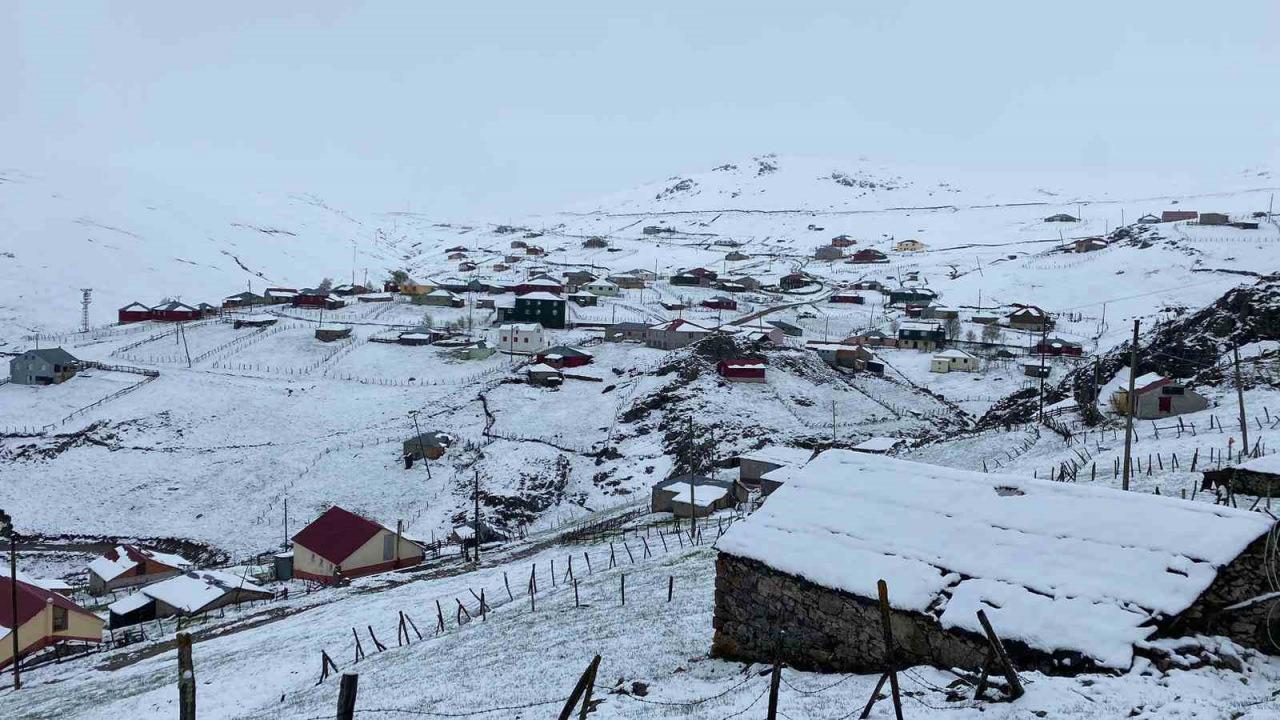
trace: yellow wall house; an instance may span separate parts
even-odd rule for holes
[[[905,252],[917,252],[925,250],[925,245],[920,241],[913,239],[907,239],[897,242],[894,246],[894,251]]]
[[[413,280],[409,280],[399,285],[401,294],[406,295],[424,295],[429,293],[436,289],[436,286],[429,283],[421,283]]]
[[[334,505],[294,537],[293,577],[324,583],[334,583],[336,577],[352,578],[415,565],[422,561],[423,549],[421,545],[404,537],[402,533]]]
[[[0,669],[9,666],[13,659],[11,635],[16,624],[18,629],[19,655],[25,657],[55,644],[75,641],[97,643],[102,641],[103,620],[60,595],[20,580],[17,581],[17,617],[15,622],[12,606],[13,580],[6,576],[0,576],[0,639]]]

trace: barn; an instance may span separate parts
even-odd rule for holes
[[[720,361],[717,365],[717,373],[723,378],[731,382],[762,383],[766,382],[766,372],[767,366],[763,360],[755,359],[729,359]]]
[[[152,311],[150,307],[138,302],[132,302],[130,304],[118,309],[118,322],[121,324],[145,321],[152,319]]]
[[[1098,670],[1126,671],[1133,665],[1135,644],[1160,636],[1225,635],[1240,644],[1270,652],[1267,593],[1267,539],[1276,523],[1265,514],[1147,494],[954,469],[841,450],[829,450],[800,468],[787,470],[785,483],[758,512],[734,526],[718,541],[713,656],[837,672],[883,671],[884,650],[877,601],[877,580],[886,580],[896,649],[903,665],[929,664],[943,668],[978,668],[988,650],[975,612],[983,608],[1018,669],[1067,674]]]
[[[577,367],[589,364],[593,361],[593,355],[588,351],[564,345],[558,345],[539,352],[536,356],[536,362],[545,364],[557,369]]]
[[[293,577],[328,584],[342,578],[353,578],[419,564],[423,556],[423,549],[417,542],[405,538],[399,525],[393,530],[373,521],[339,507],[332,506],[293,537],[294,549]]]
[[[151,308],[151,319],[166,322],[181,322],[197,320],[202,317],[201,311],[196,307],[177,301],[167,301]]]

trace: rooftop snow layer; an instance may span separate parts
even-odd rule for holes
[[[692,496],[693,504],[697,507],[707,507],[724,498],[729,492],[731,488],[713,485],[693,485],[686,481],[669,484],[663,487],[664,490],[673,491],[675,495],[672,501],[688,503],[691,497],[690,493],[692,488]]]
[[[989,600],[988,615],[1004,635],[1046,652],[1074,649],[1106,667],[1127,668],[1132,660],[1132,644],[1153,632],[1147,621],[1183,612],[1210,585],[1218,571],[1272,526],[1266,515],[1136,493],[959,470],[834,449],[787,473],[784,484],[761,510],[729,530],[717,544],[721,551],[761,562],[820,585],[867,597],[876,596],[876,580],[886,579],[894,608],[923,613],[940,606],[943,626],[971,628],[977,601]]]
[[[801,466],[808,462],[813,454],[811,450],[781,446],[767,446],[756,450],[746,452],[739,455],[739,459],[767,463],[782,466]]]
[[[194,613],[220,598],[227,592],[239,590],[247,592],[267,592],[261,587],[239,576],[229,573],[213,570],[200,570],[186,573],[146,587],[140,592],[150,597],[163,602],[185,613]]]

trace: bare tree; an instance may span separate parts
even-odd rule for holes
[[[958,318],[952,317],[945,320],[944,326],[948,340],[954,340],[959,336],[961,329],[961,324]]]
[[[984,343],[994,343],[998,341],[1001,335],[1001,331],[998,325],[993,323],[984,325],[981,336]]]

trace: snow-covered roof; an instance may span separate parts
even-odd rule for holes
[[[787,473],[787,481],[761,510],[729,530],[717,544],[721,551],[761,562],[820,585],[867,597],[875,597],[877,580],[886,579],[894,608],[934,615],[943,627],[981,632],[974,613],[982,604],[1001,635],[1046,652],[1076,650],[1106,667],[1128,668],[1135,644],[1155,631],[1149,622],[1185,611],[1217,576],[1217,571],[1270,529],[1273,521],[1264,514],[1138,493],[982,473],[902,461],[878,455],[832,450]]]
[[[943,329],[940,323],[929,321],[907,321],[900,323],[899,330],[934,332],[940,331]]]
[[[20,570],[18,571],[17,576],[19,581],[29,584],[46,591],[53,592],[58,592],[71,589],[71,584],[63,580],[59,579],[44,578],[34,577]],[[0,565],[0,577],[9,577],[9,571],[7,564]]]
[[[236,318],[243,322],[265,322],[278,320],[277,316],[263,313],[254,314],[245,316],[240,316]]]
[[[1273,454],[1251,459],[1244,462],[1234,465],[1235,468],[1248,471],[1271,474],[1280,474],[1280,454]]]
[[[267,590],[238,575],[216,570],[200,570],[186,573],[143,588],[140,592],[186,613],[195,613],[226,594],[237,590],[270,594]]]
[[[1134,379],[1134,390],[1140,392],[1144,389],[1154,384],[1164,382],[1167,378],[1157,373],[1146,373]],[[1121,389],[1127,389],[1127,384],[1126,386]]]
[[[142,592],[137,592],[126,596],[112,603],[108,606],[108,610],[112,613],[120,615],[124,615],[141,608],[151,602],[154,599]]]
[[[350,331],[351,327],[346,325],[334,324],[326,324],[317,325],[317,330],[332,331]]]
[[[721,500],[730,492],[730,488],[713,485],[692,485],[686,481],[681,481],[664,486],[662,489],[675,492],[674,501],[689,503],[691,497],[690,493],[692,487],[692,504],[697,507],[707,507]]]
[[[91,572],[108,582],[130,571],[143,561],[148,560],[175,569],[187,569],[193,564],[188,560],[178,555],[151,550],[131,545],[122,545],[109,550],[102,556],[90,562],[87,567]]]
[[[675,331],[689,333],[708,333],[712,332],[711,330],[687,320],[681,319],[677,319],[651,326],[650,329],[670,332]]]
[[[973,359],[976,357],[962,350],[956,349],[950,349],[935,354],[934,358],[955,359]]]
[[[399,335],[399,339],[416,340],[430,340],[436,338],[437,335],[428,333],[408,332]]]
[[[738,456],[739,460],[747,460],[785,466],[801,466],[808,462],[813,454],[811,450],[784,446],[765,446],[765,447],[743,453]]]
[[[544,363],[537,363],[526,368],[526,371],[530,373],[546,373],[557,374],[561,371]]]
[[[898,438],[877,436],[870,438],[855,446],[852,450],[868,453],[884,453],[890,451],[903,441]]]
[[[534,323],[513,323],[500,326],[500,331],[511,332],[540,332],[542,329],[541,325]]]
[[[545,301],[549,300],[556,301],[563,301],[563,298],[548,292],[537,291],[539,292],[532,292],[520,295],[516,298],[519,300],[540,300]]]

